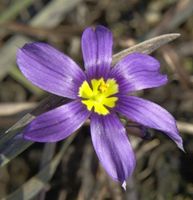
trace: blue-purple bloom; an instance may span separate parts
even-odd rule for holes
[[[59,96],[71,99],[71,102],[56,108],[37,117],[30,123],[24,131],[24,138],[30,140],[40,142],[56,142],[64,139],[81,127],[88,118],[90,119],[91,138],[94,148],[101,163],[107,172],[114,180],[119,181],[124,188],[127,178],[131,175],[135,167],[135,157],[125,129],[118,116],[120,114],[143,127],[152,128],[162,131],[167,135],[176,143],[179,148],[183,150],[182,140],[176,127],[175,119],[163,108],[151,102],[131,95],[132,92],[148,88],[158,87],[164,85],[167,81],[167,77],[159,72],[160,64],[156,59],[148,55],[140,53],[133,53],[120,60],[116,65],[112,67],[112,44],[113,46],[112,34],[108,29],[102,26],[97,26],[96,29],[88,28],[83,32],[81,44],[84,62],[85,71],[82,70],[72,59],[45,43],[31,43],[18,50],[17,57],[17,63],[24,76],[34,84],[42,89]]]

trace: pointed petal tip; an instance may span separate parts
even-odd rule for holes
[[[177,143],[178,148],[184,152],[185,154],[186,152],[184,148],[183,143],[179,143],[178,145]]]
[[[126,181],[123,181],[122,185],[121,185],[125,192],[126,190]]]
[[[177,140],[173,139],[173,140],[176,144],[179,149],[185,153],[186,153],[186,152],[184,148],[183,141],[182,137],[181,137],[179,132],[176,126],[176,132],[178,136],[179,137],[175,139]]]

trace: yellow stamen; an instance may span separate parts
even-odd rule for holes
[[[87,81],[84,81],[80,87],[79,90],[79,94],[78,94],[82,99],[81,103],[82,102],[85,105],[90,112],[93,108],[94,112],[95,112],[101,115],[105,115],[109,114],[109,109],[107,108],[114,108],[118,99],[118,97],[114,96],[113,95],[117,94],[119,90],[117,82],[113,79],[109,79],[105,82],[103,78],[99,78],[101,79],[92,79],[91,82],[91,86],[89,85]]]
[[[109,86],[109,84],[105,83],[103,79],[102,80],[98,88],[98,90],[102,93],[106,92]]]

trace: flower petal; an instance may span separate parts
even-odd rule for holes
[[[94,114],[91,117],[91,133],[93,145],[100,161],[107,172],[114,180],[119,181],[124,184],[126,180],[132,173],[135,167],[135,157],[130,143],[127,137],[125,129],[115,114],[110,114],[105,116]]]
[[[111,31],[106,28],[102,26],[97,26],[95,30],[92,28],[88,28],[83,32],[82,39],[82,50],[85,68],[87,71],[89,77],[92,78],[99,78],[103,77],[105,78],[110,68],[111,63],[112,59],[112,46],[113,42],[112,35]]]
[[[157,87],[162,85],[166,83],[167,81],[167,76],[165,75],[160,74],[159,70],[160,66],[159,62],[157,60],[150,56],[145,54],[137,53],[132,53],[124,58],[116,64],[116,66],[112,68],[110,75],[111,77],[115,77],[119,83],[120,91],[124,93],[126,92],[130,92],[143,89]]]
[[[17,63],[24,76],[34,84],[42,89],[57,95],[62,96],[73,99],[77,98],[78,89],[80,85],[85,79],[85,75],[75,62],[67,56],[57,50],[49,45],[44,43],[31,43],[24,45],[24,47],[18,50],[17,55]]]
[[[154,103],[137,97],[131,96],[121,96],[118,103],[117,104],[116,110],[127,117],[128,118],[134,121],[147,127],[156,129],[164,132],[176,143],[179,148],[183,150],[183,144],[182,139],[178,132],[175,120],[171,114],[164,109],[158,105]]]
[[[32,141],[43,142],[54,142],[59,141],[66,138],[67,137],[79,128],[80,128],[89,116],[90,113],[85,109],[85,105],[84,107],[81,102],[77,101],[74,101],[47,112],[39,116],[32,121],[23,132],[24,136],[24,138]]]

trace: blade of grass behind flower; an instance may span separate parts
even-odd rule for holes
[[[3,134],[0,138],[0,166],[2,166],[6,164],[12,159],[18,155],[32,144],[32,143],[26,141],[22,139],[21,134],[17,135],[22,129],[28,123],[36,116],[53,108],[59,106],[62,102],[60,97],[54,96],[50,96],[52,97],[48,98],[40,104],[41,105],[36,108],[32,113],[25,116]],[[113,65],[117,62],[122,58],[133,52],[151,53],[152,52],[161,46],[175,39],[181,35],[177,34],[165,34],[167,35],[162,35],[151,39],[134,46],[124,50],[118,53],[113,56]]]
[[[114,65],[120,60],[124,57],[131,53],[136,52],[138,52],[148,54],[152,53],[154,51],[165,44],[169,43],[170,41],[174,40],[180,36],[180,34],[178,33],[173,33],[169,34],[166,34],[147,40],[132,47],[130,47],[114,55],[113,58],[112,65]]]

